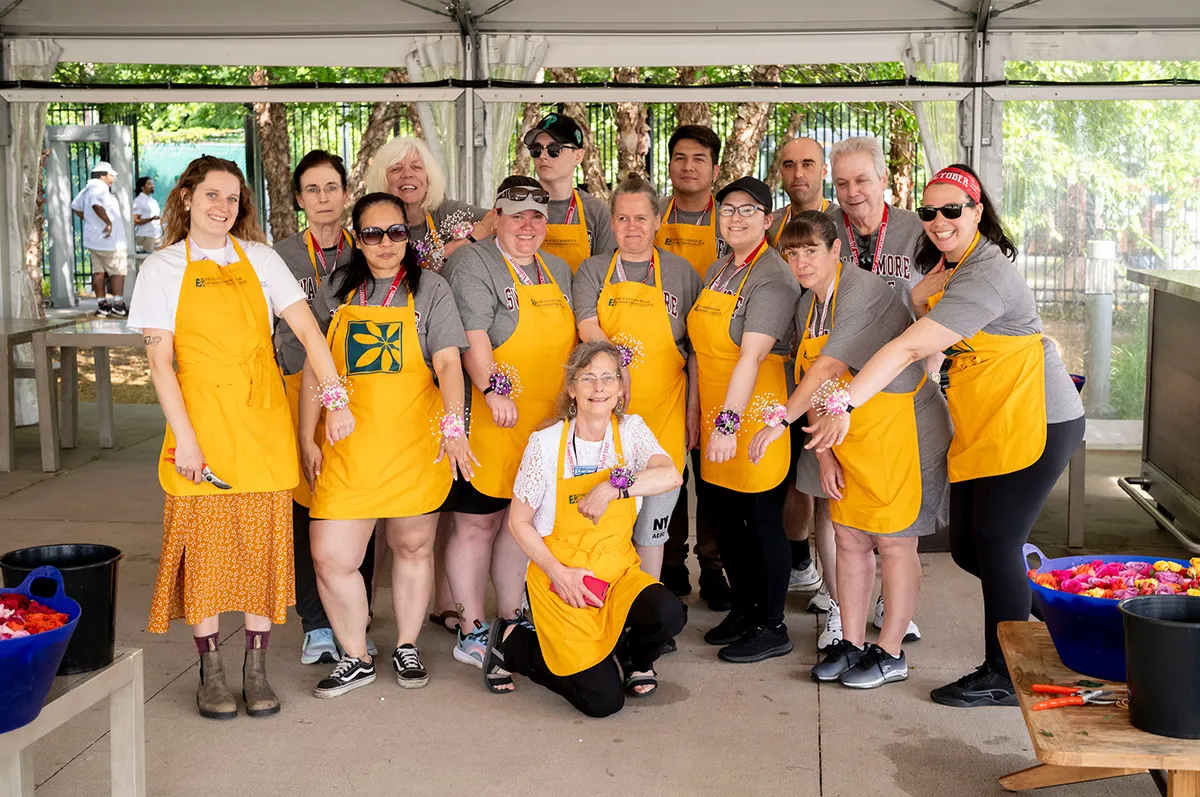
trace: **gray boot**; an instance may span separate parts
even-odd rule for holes
[[[223,669],[220,653],[216,646],[210,642],[210,650],[200,655],[200,682],[197,692],[197,703],[200,715],[207,718],[223,720],[232,719],[237,716],[237,703],[228,686]]]
[[[278,714],[281,706],[279,699],[269,684],[266,677],[267,649],[251,649],[246,651],[243,667],[243,687],[242,696],[246,704],[247,714],[252,717],[263,717]]]

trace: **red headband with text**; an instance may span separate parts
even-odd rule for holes
[[[977,203],[981,201],[981,187],[979,181],[972,175],[960,169],[949,167],[941,170],[928,181],[926,188],[934,184],[942,183],[954,185],[964,191],[971,199]]]

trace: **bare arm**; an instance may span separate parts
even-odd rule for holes
[[[83,218],[84,220],[84,212],[82,211],[76,210],[72,210],[73,214],[78,218],[82,220]]]
[[[306,350],[305,370],[311,370],[316,384],[338,378],[337,370],[326,341],[306,301],[298,299],[279,314],[288,324]],[[347,408],[328,413],[326,421],[326,437],[332,445],[349,435],[354,429],[354,418]],[[312,395],[309,391],[315,387],[307,387],[302,390],[301,408]],[[315,420],[311,420],[312,427],[308,430],[310,434],[315,428]],[[303,414],[300,421],[303,425]]]
[[[106,210],[101,205],[93,205],[92,208],[99,219],[104,222],[106,229],[106,235],[110,233],[113,226],[112,222],[107,214]]]
[[[739,359],[732,372],[723,407],[741,414],[751,399],[761,364],[766,360],[777,340],[773,336],[761,333],[745,332],[742,337]]]
[[[596,316],[587,319],[581,320],[578,324],[579,337],[582,342],[603,341],[608,343],[609,339],[602,329]]]
[[[847,388],[851,397],[851,404],[856,407],[863,405],[894,380],[908,365],[944,351],[962,340],[962,336],[927,317],[923,317],[873,355],[866,365],[850,382]]]
[[[699,445],[701,425],[701,419],[698,382],[698,365],[695,353],[691,351],[688,358],[686,367],[687,371],[688,389],[686,404],[686,445],[688,452]]]
[[[175,465],[180,474],[198,484],[201,480],[199,473],[205,462],[187,411],[173,363],[173,332],[163,329],[147,328],[142,331],[153,386],[167,422],[176,438]]]
[[[462,361],[457,347],[448,347],[439,350],[432,355],[432,362],[442,397],[444,414],[462,416],[464,407],[464,387]],[[472,462],[478,466],[479,462],[471,451],[465,434],[452,440],[441,437],[441,447],[435,462],[439,462],[444,455],[450,459],[452,473],[456,479],[460,472],[468,482],[473,478]]]
[[[806,372],[786,404],[788,423],[795,423],[809,411],[813,394],[822,383],[829,379],[838,379],[848,371],[848,365],[829,356],[820,355]],[[785,429],[781,424],[775,427],[765,426],[756,433],[749,446],[748,455],[751,461],[755,463],[760,461],[769,445],[784,435]],[[793,456],[798,456],[800,452],[793,452]]]
[[[470,347],[462,357],[462,361],[468,376],[475,387],[482,393],[488,387],[490,378],[495,368],[495,363],[490,339],[486,330],[468,330],[466,334]],[[516,424],[518,414],[515,402],[509,397],[492,392],[485,395],[484,400],[487,407],[492,413],[494,422],[502,428],[510,428]]]

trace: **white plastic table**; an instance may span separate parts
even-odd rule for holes
[[[13,352],[16,346],[32,342],[37,333],[70,323],[70,319],[54,318],[33,319],[19,318],[0,318],[0,472],[12,471],[15,447],[14,437],[15,407],[14,378],[28,376],[13,361]],[[47,381],[53,376],[48,371]]]

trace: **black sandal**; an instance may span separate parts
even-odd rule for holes
[[[428,620],[433,624],[442,628],[448,632],[456,635],[458,630],[458,615],[456,611],[451,610],[437,614],[431,613]],[[454,620],[453,625],[447,622],[451,617]]]
[[[633,675],[632,673],[626,677],[624,686],[626,695],[633,699],[644,699],[649,697],[657,691],[658,685],[656,672],[651,668],[649,675]],[[644,692],[638,692],[635,687],[640,686],[651,686],[652,688]]]
[[[511,622],[497,617],[489,627],[488,642],[482,664],[485,686],[490,692],[498,694],[510,694],[515,692],[515,688],[501,688],[515,685],[510,673],[503,672],[504,655],[499,648],[502,643],[504,634]]]

